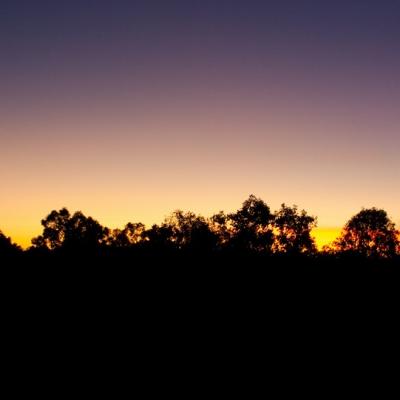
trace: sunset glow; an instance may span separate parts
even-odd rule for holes
[[[6,2],[0,6],[0,172],[0,230],[24,247],[42,230],[40,222],[51,210],[66,207],[71,211],[81,210],[109,228],[123,227],[127,222],[159,223],[175,209],[189,210],[207,217],[219,211],[235,212],[251,192],[263,199],[274,212],[283,203],[297,205],[318,219],[318,227],[314,232],[319,248],[335,239],[348,219],[363,207],[384,208],[396,224],[400,227],[400,50],[400,3],[389,1],[305,2],[231,1],[102,1]]]

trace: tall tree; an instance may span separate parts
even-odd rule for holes
[[[208,251],[214,249],[217,243],[217,235],[211,231],[210,227],[205,219],[201,216],[196,215],[192,212],[184,212],[180,210],[177,210],[170,215],[164,222],[163,226],[171,232],[170,241],[179,249],[183,249],[193,251]]]
[[[111,230],[108,238],[107,239],[107,244],[112,246],[119,247],[129,247],[137,245],[142,242],[146,240],[145,234],[146,230],[145,225],[141,223],[129,223],[122,229],[115,229]]]
[[[98,247],[107,236],[108,229],[101,226],[97,221],[90,217],[87,217],[82,213],[78,211],[71,216],[68,209],[64,208],[58,211],[54,210],[44,219],[41,222],[44,229],[42,234],[32,240],[33,246],[37,248],[46,248],[53,250],[62,248],[67,249],[92,249]]]
[[[398,237],[399,233],[385,211],[381,209],[372,208],[370,209],[364,209],[350,219],[346,224],[339,238],[334,244],[337,251],[344,252],[351,252],[370,257],[390,257],[396,254],[396,246],[400,246]]]
[[[219,248],[223,248],[228,245],[232,235],[232,228],[229,222],[229,216],[222,211],[221,211],[209,218],[208,221],[209,226],[212,232],[216,235]]]
[[[172,239],[173,235],[173,232],[171,227],[165,224],[160,225],[154,224],[150,229],[146,230],[143,234],[145,244],[147,249],[149,249],[153,252],[161,252],[174,250],[174,247]]]
[[[41,225],[43,226],[43,234],[31,240],[34,247],[41,248],[47,248],[53,250],[61,247],[63,244],[67,235],[68,227],[68,223],[70,219],[70,212],[65,208],[63,208],[58,211],[54,210],[41,221]]]
[[[67,234],[63,244],[66,248],[87,250],[97,248],[107,236],[108,229],[103,227],[99,222],[90,217],[86,217],[82,212],[79,211],[74,213],[68,222],[67,227]]]
[[[248,199],[244,201],[241,208],[235,213],[228,215],[233,228],[233,233],[231,241],[231,245],[235,248],[241,251],[255,251],[257,252],[270,251],[273,243],[273,233],[271,224],[273,220],[273,217],[267,204],[262,200],[251,194]]]
[[[275,233],[274,251],[281,252],[288,254],[308,254],[316,251],[316,247],[315,242],[311,235],[311,231],[317,224],[316,218],[308,215],[305,210],[298,211],[297,206],[289,207],[282,203],[280,210],[275,213],[274,223]]]

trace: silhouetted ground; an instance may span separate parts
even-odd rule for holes
[[[6,332],[33,361],[43,358],[42,349],[46,348],[56,360],[70,360],[74,369],[85,369],[85,356],[92,363],[103,366],[105,359],[119,357],[124,359],[122,370],[128,373],[124,363],[137,364],[141,372],[156,367],[166,374],[177,361],[190,376],[191,365],[219,376],[219,364],[247,370],[250,364],[257,375],[264,373],[259,364],[271,363],[271,354],[274,354],[272,369],[278,372],[290,366],[301,372],[310,358],[310,348],[318,355],[315,362],[317,367],[323,362],[330,364],[335,355],[343,356],[343,342],[370,357],[370,346],[365,347],[364,338],[371,334],[371,328],[380,330],[384,337],[392,332],[391,324],[396,324],[399,287],[399,265],[397,261],[341,260],[325,257],[319,259],[233,255],[206,256],[202,255],[136,256],[129,254],[93,256],[56,254],[42,255],[38,254],[23,254],[1,267],[1,281]]]
[[[250,296],[293,291],[306,295],[307,290],[323,293],[324,289],[335,293],[336,288],[360,290],[368,292],[368,287],[373,287],[382,283],[397,288],[400,271],[399,258],[390,260],[379,260],[350,257],[335,258],[331,256],[303,257],[242,255],[238,254],[215,254],[211,255],[193,254],[163,254],[165,255],[124,253],[82,254],[43,253],[37,252],[20,254],[12,259],[4,260],[2,270],[4,285],[9,278],[16,287],[24,287],[29,291],[38,292],[42,290],[91,292],[99,294],[112,293],[116,295],[127,294],[142,294],[146,296],[150,293],[168,295],[178,292],[191,297],[196,293],[202,297],[206,292],[216,296],[246,294]]]

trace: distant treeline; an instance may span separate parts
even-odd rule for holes
[[[58,211],[54,210],[41,221],[43,228],[42,234],[32,240],[32,246],[24,251],[0,231],[0,257],[13,257],[19,254],[46,255],[54,254],[119,255],[128,256],[141,255],[223,255],[268,256],[319,257],[323,256],[338,257],[356,256],[371,259],[395,259],[400,253],[399,232],[384,210],[374,208],[362,210],[347,222],[337,240],[319,252],[310,231],[317,225],[316,217],[310,215],[304,210],[282,204],[281,208],[275,212],[271,212],[270,207],[260,198],[251,195],[243,203],[241,208],[234,213],[227,214],[222,211],[208,218],[196,214],[192,212],[175,211],[160,224],[148,228],[140,222],[128,222],[124,229],[111,229],[103,226],[96,220],[78,211],[72,214],[65,208]]]

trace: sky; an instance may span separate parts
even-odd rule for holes
[[[331,239],[350,217],[365,207],[381,207],[400,227],[400,2],[392,0],[303,1],[207,0],[176,1],[58,0],[40,1],[1,0],[0,5],[0,230],[24,246],[29,245],[30,239],[41,232],[40,220],[51,211],[65,206],[71,211],[80,210],[110,227],[121,227],[127,222],[159,223],[174,209],[190,210],[208,217],[219,210],[236,211],[250,194],[260,197],[275,211],[281,203],[296,204],[318,218],[320,242]]]

